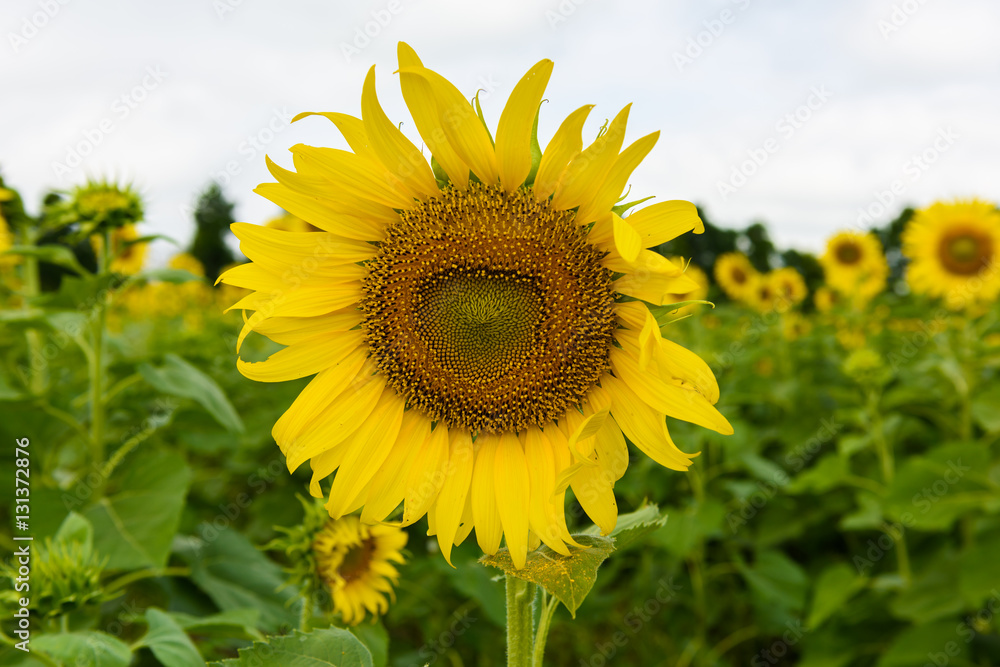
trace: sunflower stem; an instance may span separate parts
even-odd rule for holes
[[[508,574],[506,578],[507,649],[507,667],[530,667],[532,658],[532,604],[533,594],[532,585],[528,582]]]
[[[94,465],[101,465],[104,460],[104,390],[103,386],[104,364],[103,354],[104,346],[105,311],[104,304],[98,303],[91,324],[91,339],[90,344],[92,351],[89,361],[91,418],[90,422],[91,438],[91,457]],[[102,276],[109,270],[109,249],[111,238],[110,233],[105,231],[101,251],[97,253],[98,267],[98,275]]]
[[[549,598],[543,590],[542,595],[542,606],[532,652],[532,667],[543,667],[543,658],[548,634],[553,616],[558,604],[558,599],[554,597]]]

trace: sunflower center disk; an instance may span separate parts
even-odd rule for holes
[[[861,253],[859,248],[853,243],[841,243],[836,250],[836,258],[843,264],[849,265],[857,263],[861,258]]]
[[[992,257],[993,252],[991,239],[987,236],[969,232],[960,232],[946,237],[942,240],[939,254],[942,264],[952,273],[962,275],[973,275],[987,267]]]
[[[607,367],[615,322],[610,274],[600,263],[603,253],[587,243],[585,233],[573,221],[573,212],[553,211],[546,202],[538,203],[526,189],[507,193],[495,187],[473,184],[466,190],[449,190],[401,215],[401,221],[389,227],[379,255],[369,263],[361,309],[365,312],[363,325],[373,357],[388,383],[414,407],[423,410],[430,418],[475,431],[515,431],[532,424],[544,425],[580,402]]]

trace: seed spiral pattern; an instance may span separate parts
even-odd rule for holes
[[[360,306],[368,345],[379,371],[408,404],[451,426],[491,432],[516,431],[530,425],[545,425],[583,401],[585,395],[607,368],[615,321],[611,273],[599,263],[605,253],[588,244],[585,231],[575,224],[573,211],[554,211],[547,202],[536,202],[529,188],[511,191],[475,183],[466,190],[446,189],[441,195],[400,214],[400,221],[390,226],[377,257],[369,262]]]

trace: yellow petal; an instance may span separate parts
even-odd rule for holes
[[[425,443],[430,439],[431,422],[421,411],[411,409],[403,414],[402,423],[394,445],[382,466],[372,479],[367,492],[367,499],[361,515],[361,523],[372,524],[381,522],[404,500],[407,479],[417,454]]]
[[[595,438],[595,451],[599,464],[609,475],[612,483],[622,478],[628,467],[629,457],[627,446],[621,430],[613,419],[607,419],[603,423]]]
[[[360,281],[325,284],[319,281],[314,281],[318,284],[310,284],[284,290],[258,291],[244,297],[231,306],[227,310],[246,310],[261,311],[268,317],[308,317],[327,314],[358,302],[364,294]]]
[[[279,382],[313,375],[340,362],[351,352],[359,348],[364,340],[364,332],[360,330],[325,333],[324,334],[278,351],[262,362],[246,362],[238,358],[236,367],[247,378],[261,382]]]
[[[284,443],[278,442],[285,452],[287,465],[292,472],[303,462],[338,445],[352,435],[370,415],[385,387],[385,381],[380,374],[366,374],[370,367],[366,364],[352,383],[339,394],[338,400],[331,402],[319,417],[299,436]]]
[[[434,506],[435,526],[439,545],[447,563],[451,564],[450,556],[453,543],[461,521],[473,474],[473,444],[469,432],[462,429],[458,429],[451,433],[449,460],[442,487]]]
[[[411,525],[428,512],[439,493],[444,481],[448,463],[449,449],[449,437],[447,428],[440,422],[419,449],[408,475],[404,503],[403,526]]]
[[[313,378],[294,400],[291,406],[277,421],[272,429],[272,436],[284,453],[290,441],[298,437],[307,426],[326,412],[326,408],[362,373],[362,368],[368,358],[368,350],[364,347],[359,347],[338,363],[326,369]],[[364,372],[369,376],[374,370],[373,362]]]
[[[637,359],[622,349],[612,348],[610,355],[611,363],[616,375],[624,381],[634,393],[656,411],[677,419],[694,423],[726,435],[733,434],[733,429],[729,423],[702,394],[692,388],[681,386],[650,371],[641,371]]]
[[[571,482],[572,489],[577,500],[587,514],[601,530],[602,535],[608,535],[613,531],[617,521],[617,505],[611,482],[600,467],[587,467],[576,473]]]
[[[336,447],[318,455],[310,460],[310,467],[312,470],[312,475],[310,483],[310,495],[315,498],[321,498],[325,495],[320,485],[320,481],[327,478],[337,470],[343,461],[347,451],[346,447]]]
[[[698,288],[698,284],[684,274],[683,270],[661,255],[648,250],[642,250],[634,264],[618,279],[613,284],[615,291],[658,305],[663,305],[667,299],[673,300],[673,294],[682,294],[690,292]],[[617,270],[609,262],[605,262],[605,266]]]
[[[349,307],[324,315],[309,317],[277,317],[265,319],[253,329],[281,345],[292,345],[315,337],[320,334],[337,331],[347,331],[359,325],[362,318],[362,312],[355,307]]]
[[[523,184],[531,169],[531,133],[534,121],[553,67],[552,60],[542,60],[530,69],[518,83],[509,98],[498,123],[496,137],[496,157],[501,185],[508,193]]]
[[[336,267],[366,261],[377,254],[377,248],[368,242],[343,238],[327,232],[289,232],[246,223],[234,223],[230,228],[240,241],[240,249],[255,263],[279,275],[291,268],[291,276],[282,276],[287,279],[307,277],[311,275],[335,275]]]
[[[524,452],[516,436],[509,433],[503,433],[496,451],[494,484],[496,489],[496,500],[504,535],[514,566],[519,569],[525,566],[528,544],[530,488],[529,475]]]
[[[541,431],[533,425],[527,430],[524,448],[525,457],[529,475],[529,521],[531,529],[545,544],[558,553],[569,557],[569,551],[561,538],[559,521],[556,516],[554,495],[555,491],[555,461],[550,444]],[[560,503],[563,496],[559,496]]]
[[[364,83],[361,105],[365,128],[372,149],[378,158],[391,174],[400,180],[411,190],[426,196],[431,196],[439,191],[432,170],[418,148],[410,142],[384,112],[377,99],[375,88],[375,69],[372,65]]]
[[[700,234],[704,232],[704,225],[699,216],[696,207],[690,202],[678,200],[672,200],[664,202],[653,204],[631,214],[624,219],[635,229],[642,239],[642,247],[649,248],[662,244],[690,231]]]
[[[498,180],[496,157],[489,135],[472,106],[455,86],[439,74],[423,67],[400,67],[400,74],[411,74],[422,77],[429,85],[436,104],[440,126],[454,151],[481,181],[487,184],[495,184]]]
[[[400,72],[400,84],[404,100],[410,112],[419,133],[437,162],[445,172],[454,186],[463,189],[467,188],[469,177],[469,167],[455,151],[448,141],[439,117],[433,92],[429,84],[422,76]],[[410,46],[400,41],[398,48],[398,60],[400,68],[422,67],[421,61]]]
[[[293,123],[304,118],[315,115],[324,117],[331,121],[341,133],[353,151],[358,154],[364,154],[369,152],[368,138],[363,121],[359,118],[342,113],[334,112],[303,112],[298,114],[292,119]]]
[[[601,380],[602,386],[611,395],[613,403],[612,414],[613,419],[632,443],[653,460],[663,466],[673,470],[684,471],[691,465],[693,455],[681,451],[671,439],[665,425],[665,417],[643,402],[621,381],[606,374]]]
[[[715,376],[706,362],[694,353],[671,341],[660,337],[659,328],[655,328],[656,333],[651,344],[651,358],[655,363],[659,376],[665,379],[673,379],[692,386],[714,405],[719,400],[719,388]],[[633,356],[639,353],[641,368],[642,343],[641,334],[637,336],[634,331],[620,329],[615,332],[615,339]]]
[[[637,259],[642,248],[641,239],[639,235],[631,226],[626,223],[617,215],[612,215],[613,230],[615,247],[622,258],[628,262],[635,262]]]
[[[262,266],[251,262],[232,267],[218,276],[217,282],[247,289],[255,290],[280,289],[283,283],[279,276],[269,271]]]
[[[571,113],[562,123],[544,150],[534,182],[533,189],[536,199],[540,201],[549,197],[554,191],[559,179],[570,160],[577,156],[582,148],[582,129],[587,117],[595,105],[586,105]]]
[[[582,203],[576,217],[577,224],[584,225],[594,220],[600,215],[606,214],[622,195],[629,178],[635,169],[652,149],[659,136],[659,132],[655,132],[639,139],[628,147],[618,156],[600,187],[593,191],[592,198]]]
[[[302,167],[299,171],[303,173],[307,168],[310,175],[318,176],[326,179],[338,189],[356,197],[367,199],[397,209],[410,209],[414,204],[412,194],[401,187],[402,183],[386,178],[387,173],[383,165],[345,150],[297,144],[291,148],[294,157]]]
[[[341,447],[349,448],[334,480],[326,507],[332,519],[337,519],[353,509],[353,504],[378,471],[393,447],[400,430],[405,402],[390,387],[383,392],[371,415]]]
[[[385,238],[384,226],[374,219],[349,215],[330,205],[327,201],[299,192],[279,183],[264,183],[257,186],[253,191],[271,201],[292,214],[324,230],[347,238],[370,241],[378,241]],[[386,206],[382,208],[391,212]]]
[[[590,199],[595,191],[600,187],[615,161],[623,143],[625,130],[631,104],[627,105],[610,123],[607,131],[571,161],[561,176],[553,195],[552,204],[554,208],[565,210],[579,206]]]
[[[480,434],[476,443],[478,447],[472,481],[472,508],[477,542],[484,553],[491,555],[498,550],[503,532],[500,516],[498,511],[495,478],[495,470],[496,453],[500,438],[492,434]]]

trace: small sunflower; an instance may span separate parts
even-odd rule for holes
[[[116,184],[104,181],[90,181],[86,185],[75,188],[68,199],[60,201],[47,210],[46,216],[50,225],[57,228],[68,225],[75,225],[83,237],[93,234],[100,234],[107,229],[113,229],[135,224],[143,219],[144,211],[141,197],[129,186]]]
[[[813,296],[814,304],[817,310],[822,313],[827,313],[833,310],[838,304],[842,302],[842,298],[839,292],[828,286],[825,285],[817,288]]]
[[[910,260],[906,275],[907,281],[914,293],[944,298],[950,306],[959,307],[976,302],[993,302],[1000,293],[1000,267],[997,260],[1000,255],[1000,213],[994,204],[976,199],[950,203],[938,202],[925,209],[918,211],[902,234],[903,252]]]
[[[147,243],[134,243],[140,237],[134,225],[129,224],[114,228],[110,231],[111,245],[111,256],[110,271],[124,275],[134,275],[142,270],[147,249]],[[91,237],[91,243],[95,253],[99,255],[103,252],[104,238],[101,234],[96,234]]]
[[[685,271],[685,275],[690,278],[696,283],[698,287],[690,292],[678,294],[667,295],[666,299],[671,303],[678,303],[686,301],[701,301],[706,299],[709,291],[709,282],[708,277],[702,269],[680,257],[673,257],[669,260]],[[677,310],[677,314],[685,314],[692,311],[697,308],[698,304],[690,304],[681,307]]]
[[[774,271],[766,274],[758,274],[752,279],[750,288],[745,298],[746,303],[762,314],[777,311],[783,312],[789,309],[790,302],[786,297],[781,285],[776,281]]]
[[[856,302],[866,302],[884,290],[888,273],[888,265],[883,254],[881,243],[874,234],[848,231],[836,234],[828,240],[825,252],[820,258],[820,262],[823,267],[827,284]]]
[[[287,346],[262,363],[237,362],[243,375],[269,383],[316,375],[271,430],[292,471],[308,460],[313,470],[311,494],[328,498],[326,509],[335,520],[360,508],[362,524],[381,523],[402,503],[402,524],[410,525],[425,515],[446,559],[474,528],[482,551],[495,554],[504,538],[516,568],[524,565],[529,545],[544,544],[564,555],[573,544],[563,512],[567,487],[605,535],[618,521],[613,484],[624,474],[629,458],[624,435],[659,464],[685,471],[693,459],[669,438],[666,415],[729,434],[733,428],[714,407],[720,392],[711,370],[701,358],[665,338],[647,304],[665,305],[673,294],[695,291],[698,284],[668,260],[648,249],[688,231],[704,231],[693,204],[668,200],[622,218],[627,207],[616,207],[631,174],[659,138],[655,132],[622,149],[630,106],[626,106],[586,148],[580,132],[592,106],[580,107],[563,122],[542,153],[532,132],[553,62],[541,60],[517,83],[500,117],[494,140],[474,105],[444,77],[424,67],[414,51],[401,42],[398,54],[402,96],[432,157],[431,163],[385,114],[376,97],[374,67],[368,72],[361,98],[362,118],[323,112],[340,130],[352,150],[292,146],[295,173],[267,161],[275,180],[255,191],[324,232],[296,233],[239,223],[232,226],[250,263],[226,271],[220,281],[255,291],[231,307],[251,311],[237,345],[253,330]],[[319,483],[335,473],[328,491]]]
[[[714,271],[715,278],[722,289],[731,299],[739,301],[747,301],[751,298],[758,273],[744,253],[736,252],[721,254],[716,260]]]
[[[808,289],[804,280],[800,273],[792,267],[783,267],[772,272],[770,276],[770,281],[774,286],[779,295],[792,305],[797,305],[805,300],[808,295]]]
[[[181,253],[174,256],[169,260],[168,264],[170,268],[188,271],[190,273],[201,278],[205,278],[205,271],[204,267],[200,261],[190,253]]]
[[[782,321],[782,331],[786,340],[793,341],[809,334],[812,329],[812,321],[796,311],[790,311],[783,316]]]
[[[340,613],[344,622],[351,625],[359,624],[367,613],[375,617],[387,613],[390,600],[394,600],[393,585],[398,582],[399,574],[394,564],[401,564],[405,562],[401,552],[407,542],[406,532],[392,525],[363,525],[357,516],[349,515],[336,520],[330,520],[316,536],[312,546],[319,578],[324,582],[331,596],[334,611]]]

